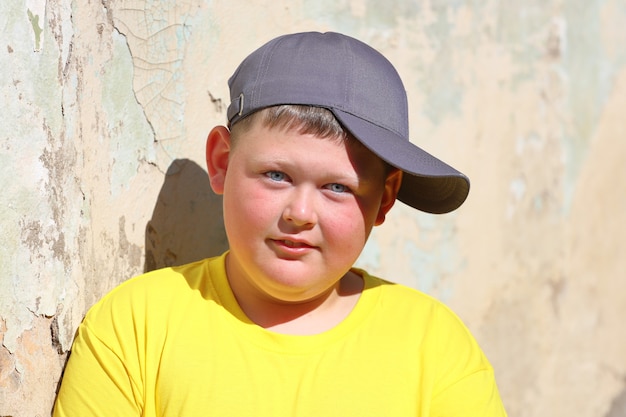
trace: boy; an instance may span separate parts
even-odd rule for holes
[[[229,80],[232,102],[228,110],[229,129],[218,125],[209,133],[205,151],[212,190],[224,197],[224,222],[231,249],[225,255],[180,267],[154,271],[120,285],[92,308],[79,329],[55,408],[55,416],[464,416],[505,416],[491,368],[472,336],[458,318],[440,303],[416,291],[378,279],[352,267],[374,226],[381,224],[397,198],[416,209],[434,213],[450,212],[462,204],[470,188],[467,177],[408,142],[407,95],[393,66],[375,50],[357,40],[335,33],[299,33],[276,38],[248,56]]]

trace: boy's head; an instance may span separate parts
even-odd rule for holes
[[[406,94],[401,80],[391,63],[374,49],[357,40],[341,34],[308,32],[287,35],[276,38],[255,51],[244,60],[229,81],[232,102],[228,109],[229,126],[233,127],[260,110],[281,105],[302,105],[328,109],[346,131],[385,162],[405,172],[397,199],[415,208],[429,213],[445,213],[456,209],[464,202],[469,191],[469,181],[466,176],[411,143],[408,136],[408,110]]]
[[[285,105],[264,108],[235,124],[230,131],[224,126],[214,126],[207,139],[207,165],[212,189],[223,196],[223,217],[230,248],[226,261],[227,273],[232,290],[245,312],[258,323],[254,310],[263,316],[279,307],[298,305],[304,309],[333,295],[359,293],[363,281],[349,271],[362,250],[373,226],[381,224],[394,203],[401,183],[402,172],[391,167],[342,128],[329,110],[320,107]]]

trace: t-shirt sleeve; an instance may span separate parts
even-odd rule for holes
[[[144,290],[145,282],[132,279],[127,281],[113,290],[94,305],[89,311],[79,327],[61,383],[52,417],[108,417],[113,416],[130,417],[141,416],[144,410],[145,386],[145,372],[144,359],[146,351],[145,334],[145,315],[146,308]]]
[[[92,416],[96,417],[125,416],[141,416],[140,400],[140,390],[130,374],[119,354],[97,337],[84,322],[79,328],[62,381],[53,414],[54,417],[75,417]]]
[[[505,417],[506,413],[502,404],[495,382],[492,369],[483,369],[465,376],[452,385],[448,387],[433,398],[432,409],[432,417]]]
[[[132,417],[154,415],[157,404],[156,386],[159,375],[159,365],[168,329],[177,327],[172,324],[172,305],[178,303],[177,321],[185,319],[185,310],[179,306],[184,305],[197,293],[189,290],[189,285],[182,275],[169,269],[163,269],[127,280],[107,294],[92,307],[79,327],[62,380],[54,411],[53,417],[109,417],[113,416]],[[181,287],[187,296],[180,301]],[[203,270],[194,266],[196,277]]]
[[[496,383],[493,369],[473,336],[457,316],[444,306],[439,312],[437,319],[438,333],[435,346],[437,361],[437,378],[431,404],[431,417],[505,417],[506,413],[501,400]]]

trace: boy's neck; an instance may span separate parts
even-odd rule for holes
[[[299,303],[279,303],[274,300],[253,298],[240,295],[248,293],[237,290],[238,285],[231,282],[231,287],[242,310],[256,324],[268,330],[278,333],[292,335],[310,335],[322,333],[331,329],[343,321],[355,307],[363,290],[364,284],[363,278],[353,271],[349,271],[325,294],[313,300]]]

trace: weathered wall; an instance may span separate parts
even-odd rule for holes
[[[75,330],[87,308],[119,282],[142,271],[220,253],[226,246],[220,219],[220,200],[210,193],[203,161],[204,139],[212,125],[223,122],[228,101],[226,81],[240,60],[262,42],[282,33],[305,30],[335,30],[356,36],[378,48],[394,62],[406,83],[412,112],[412,137],[419,144],[466,172],[473,181],[469,200],[459,211],[447,216],[420,215],[399,204],[373,236],[358,263],[376,273],[430,293],[450,304],[471,327],[495,366],[502,394],[510,416],[626,416],[626,335],[620,322],[626,313],[626,251],[621,237],[626,233],[626,118],[626,0],[531,0],[522,2],[443,0],[348,1],[68,0],[0,1],[0,93],[3,105],[0,114],[0,225],[4,242],[0,247],[0,416],[44,416],[50,413],[56,387]]]

